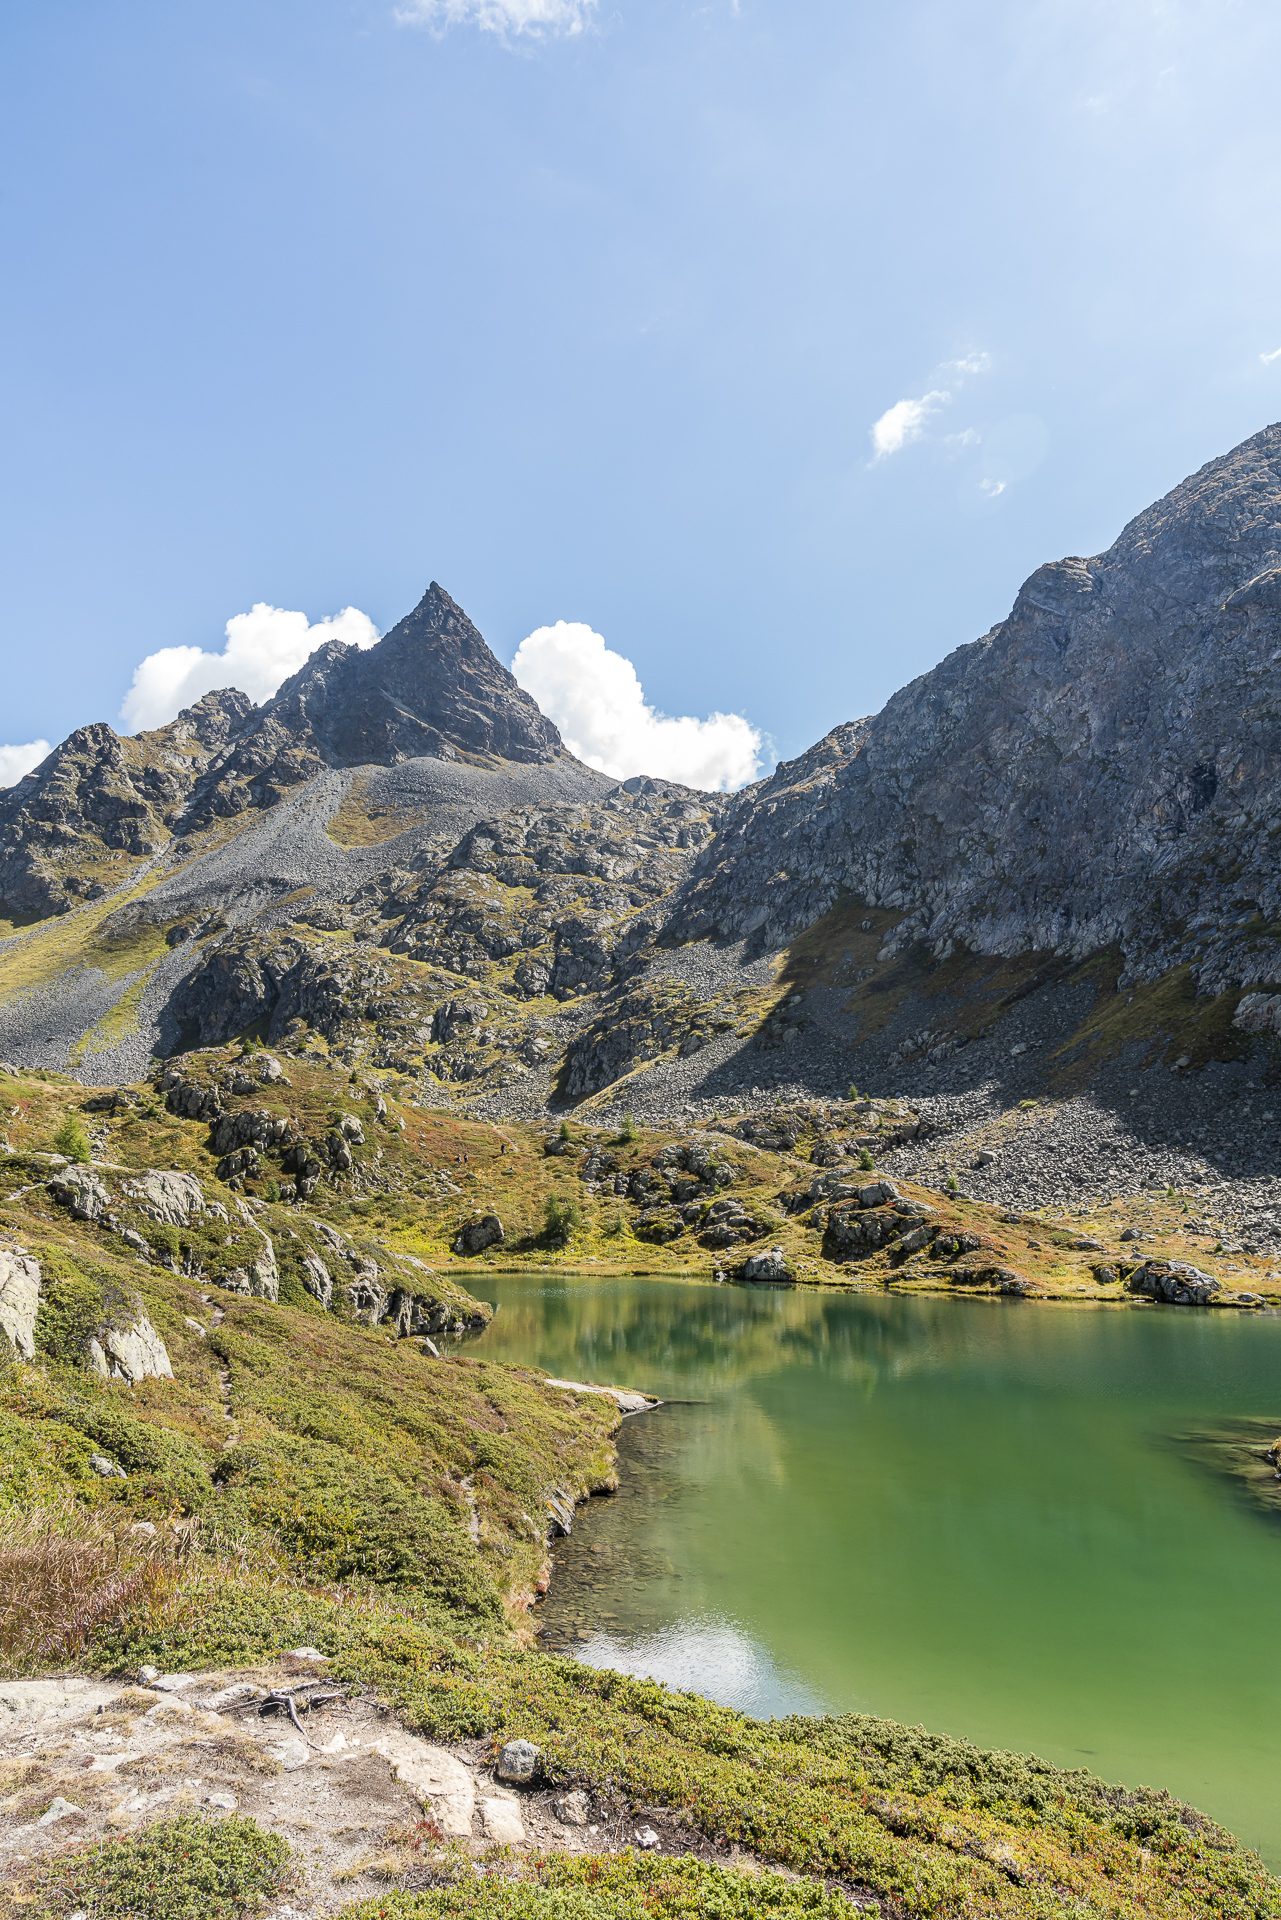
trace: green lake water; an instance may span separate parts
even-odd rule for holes
[[[1281,1869],[1281,1527],[1207,1466],[1184,1436],[1244,1414],[1281,1421],[1281,1318],[1174,1309],[1110,1310],[1018,1302],[851,1296],[562,1274],[475,1278],[499,1314],[469,1351],[578,1379],[638,1387],[678,1402],[624,1424],[618,1496],[590,1501],[558,1548],[552,1591],[536,1616],[546,1641],[591,1662],[650,1674],[754,1713],[855,1709],[1043,1757],[1124,1783],[1161,1786],[1211,1813]]]

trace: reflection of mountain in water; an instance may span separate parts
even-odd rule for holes
[[[479,1275],[474,1290],[503,1306],[479,1343],[488,1358],[537,1362],[551,1372],[607,1384],[631,1385],[670,1398],[716,1396],[776,1370],[819,1364],[832,1378],[870,1390],[879,1379],[921,1370],[945,1370],[971,1353],[975,1340],[991,1331],[970,1324],[952,1300],[902,1300],[874,1293],[841,1294],[670,1282],[601,1281],[588,1276],[558,1275],[544,1286],[514,1294],[488,1288]],[[975,1316],[995,1312],[1032,1318],[1018,1302],[965,1302]]]

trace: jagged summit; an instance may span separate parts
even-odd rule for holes
[[[210,770],[193,799],[188,823],[199,827],[215,816],[273,804],[284,792],[328,767],[388,766],[419,757],[480,763],[546,764],[567,755],[557,730],[497,659],[463,610],[433,581],[416,608],[369,650],[334,640],[319,649],[250,720],[226,754]]]

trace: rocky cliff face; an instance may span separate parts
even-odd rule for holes
[[[139,863],[163,849],[201,774],[219,754],[254,707],[247,696],[233,689],[210,693],[163,728],[122,739],[104,722],[78,729],[36,769],[10,789],[0,791],[0,916],[26,921],[64,912],[81,901],[97,898],[124,882]]]
[[[665,927],[667,942],[748,934],[758,947],[780,946],[843,895],[905,912],[892,944],[926,940],[940,957],[960,944],[991,955],[1038,949],[1078,956],[1119,943],[1131,982],[1190,961],[1203,991],[1281,977],[1281,666],[1281,426],[1272,426],[1206,466],[1133,521],[1105,554],[1044,565],[1024,584],[1007,619],[898,693],[873,720],[838,729],[808,754],[741,796],[695,867]]]

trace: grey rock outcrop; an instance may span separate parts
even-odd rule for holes
[[[66,1206],[74,1217],[91,1222],[96,1222],[102,1219],[110,1205],[111,1197],[107,1185],[98,1173],[90,1167],[72,1163],[55,1171],[46,1182],[54,1199],[61,1205]]]
[[[138,1301],[136,1316],[125,1324],[106,1324],[90,1337],[86,1346],[86,1364],[103,1378],[120,1378],[132,1384],[147,1378],[173,1379],[173,1369],[163,1341]]]
[[[35,1357],[34,1339],[36,1319],[39,1306],[40,1262],[15,1246],[0,1247],[0,1328],[18,1358],[29,1361]]]
[[[1129,1278],[1128,1289],[1131,1293],[1147,1295],[1151,1298],[1173,1304],[1207,1305],[1222,1288],[1220,1281],[1189,1263],[1173,1261],[1149,1261],[1136,1270]]]
[[[738,798],[677,899],[663,939],[749,935],[759,948],[782,945],[845,894],[904,915],[888,942],[892,951],[920,939],[944,956],[958,943],[987,954],[1047,949],[1076,958],[1118,942],[1133,981],[1189,962],[1202,992],[1281,979],[1281,942],[1265,931],[1281,914],[1281,871],[1274,853],[1281,803],[1281,426],[1271,426],[1206,466],[1129,524],[1107,553],[1043,565],[1025,583],[1008,618],[894,696],[876,718],[845,726]]]
[[[139,1213],[160,1224],[175,1226],[190,1226],[206,1214],[210,1209],[199,1182],[194,1175],[175,1171],[147,1170],[143,1174],[122,1180],[121,1191]],[[219,1206],[216,1211],[224,1220],[227,1216],[225,1208]]]

